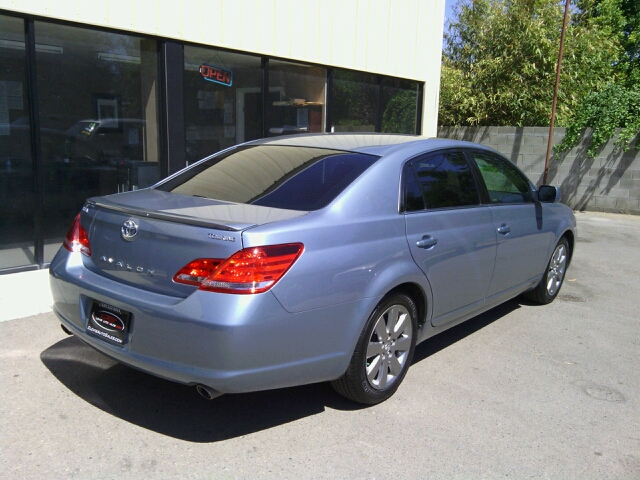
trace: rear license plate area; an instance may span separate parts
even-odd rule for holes
[[[131,313],[116,307],[94,299],[92,302],[86,329],[87,333],[113,345],[122,346],[126,343],[131,319]]]

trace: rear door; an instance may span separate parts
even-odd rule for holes
[[[438,325],[446,322],[444,315],[484,300],[491,279],[496,251],[496,235],[490,209],[480,204],[479,191],[464,154],[457,149],[439,153],[424,155],[406,164],[403,171],[404,205],[407,238],[412,256],[429,280],[433,296],[433,324]]]

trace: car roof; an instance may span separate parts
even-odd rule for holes
[[[400,150],[404,147],[421,147],[421,151],[426,151],[445,148],[462,147],[471,147],[491,150],[475,143],[462,141],[414,135],[386,134],[376,133],[326,133],[324,134],[312,134],[292,135],[269,138],[248,142],[253,145],[269,145],[326,148],[378,155],[382,156]]]

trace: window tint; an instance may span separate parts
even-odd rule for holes
[[[486,185],[491,203],[520,203],[533,201],[528,183],[513,166],[502,160],[492,155],[473,151],[471,155],[477,166]]]
[[[157,188],[164,191],[225,201],[296,210],[317,210],[327,205],[357,177],[377,160],[377,156],[319,148],[259,145],[254,147],[240,148],[223,155],[211,158],[192,167]]]
[[[426,205],[428,209],[465,206],[479,204],[478,192],[466,159],[461,152],[446,152],[421,158],[411,163],[422,190]]]

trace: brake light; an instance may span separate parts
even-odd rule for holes
[[[173,280],[174,282],[179,283],[198,286],[215,271],[217,267],[221,264],[223,260],[217,259],[197,259],[184,266],[179,272],[174,275]]]
[[[288,244],[256,247],[240,250],[224,261],[212,259],[201,259],[193,261],[181,269],[174,277],[174,281],[194,285],[199,285],[199,289],[209,291],[225,293],[246,294],[264,293],[274,286],[291,267],[304,250],[303,243]],[[203,278],[206,272],[205,261],[212,267],[214,262],[220,263],[207,277]]]
[[[91,256],[91,248],[86,230],[81,226],[80,219],[80,213],[75,218],[67,234],[63,244],[66,249],[71,252],[80,252],[87,256]]]

